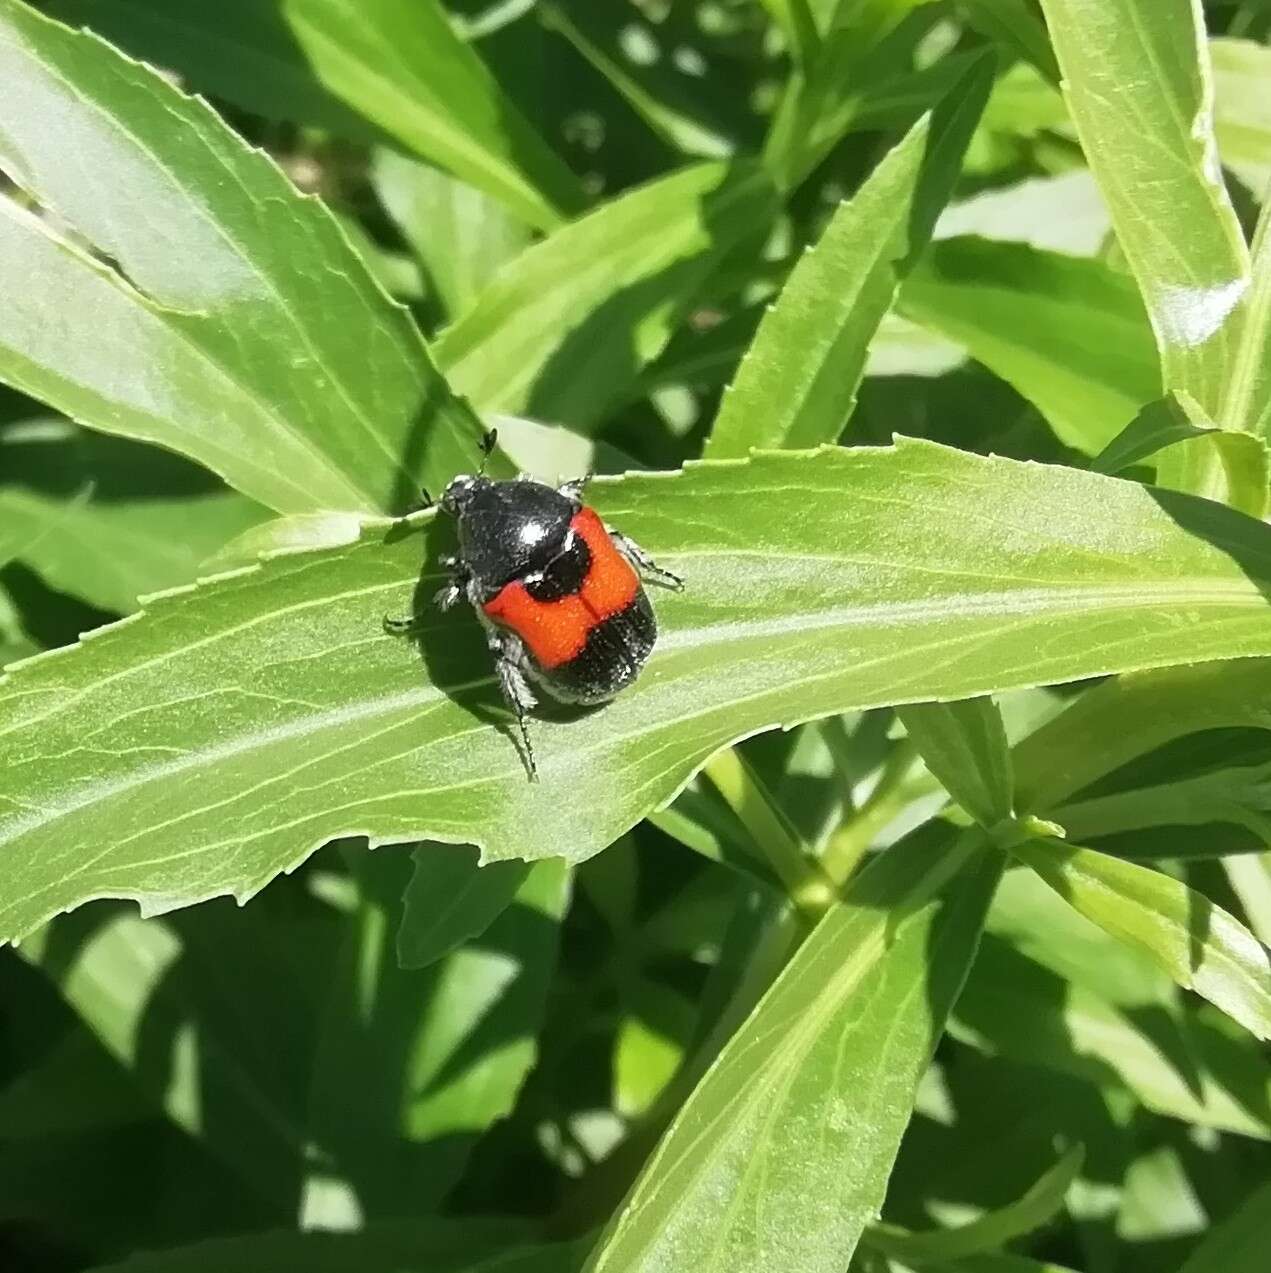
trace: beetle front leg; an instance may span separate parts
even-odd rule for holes
[[[448,582],[434,594],[434,602],[444,611],[449,609],[463,596],[468,592],[471,582],[471,572],[453,556],[445,556],[440,559],[440,564],[448,573]]]
[[[670,571],[658,566],[648,554],[633,540],[619,532],[610,530],[610,533],[617,547],[637,568],[640,572],[677,591],[683,590],[684,582],[682,578]]]

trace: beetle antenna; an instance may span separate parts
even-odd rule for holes
[[[480,448],[482,457],[480,466],[478,470],[478,475],[483,477],[489,457],[497,445],[498,433],[497,428],[491,428],[483,434],[480,444]]]
[[[413,514],[433,507],[435,502],[427,488],[421,486],[417,494],[408,504],[404,510],[402,516],[407,517]]]

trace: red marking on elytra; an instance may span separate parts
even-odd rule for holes
[[[484,614],[519,635],[539,665],[546,669],[562,666],[581,653],[591,630],[604,620],[630,606],[641,586],[634,568],[619,551],[596,513],[585,507],[571,519],[571,528],[583,539],[591,553],[591,564],[578,593],[548,601],[535,600],[520,581],[512,581],[483,606]]]

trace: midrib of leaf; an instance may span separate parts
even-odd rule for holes
[[[261,284],[312,357],[315,365],[320,366],[363,431],[387,458],[392,468],[410,482],[414,476],[402,467],[400,458],[391,451],[373,427],[369,418],[330,365],[323,361],[307,327],[300,321],[295,307],[287,302],[268,273],[258,269],[252,256],[221,222],[208,216],[202,203],[187,196],[187,202],[205,224],[234,251],[237,258]],[[103,108],[96,98],[86,94],[68,80],[49,59],[37,59],[41,69],[102,119],[108,127],[124,135],[169,178],[174,188],[186,192],[185,185],[159,155],[121,120]],[[289,420],[272,410],[265,410],[288,432],[295,437],[330,471],[336,473],[347,485],[349,478],[330,464],[310,439],[295,429]],[[248,202],[255,203],[253,195],[216,147],[208,147],[207,152],[243,193]],[[252,156],[274,169],[280,181],[290,181],[267,152],[253,147]],[[320,216],[330,217],[323,203],[314,196],[297,193],[297,197],[313,206]],[[162,305],[147,296],[147,308],[176,317],[183,312]],[[378,290],[384,302],[406,314],[405,308],[394,302],[372,277],[369,285]],[[62,215],[62,209],[45,202],[43,191],[33,190],[28,193]],[[87,37],[102,47],[116,50],[90,31],[84,31]],[[197,97],[189,97],[194,106],[212,115],[211,109]],[[359,492],[369,508],[377,504],[374,496],[363,490]],[[119,53],[132,70],[145,65]],[[21,55],[26,51],[22,45],[7,40]],[[347,243],[343,229],[331,217],[331,222]],[[210,358],[205,358],[223,372],[224,368]],[[10,175],[21,185],[21,174]],[[254,395],[247,393],[248,397],[264,407]],[[225,373],[231,382],[242,388],[234,378]],[[367,311],[368,321],[374,322],[374,315]],[[133,289],[137,295],[146,297],[140,289]],[[426,355],[420,339],[421,355]],[[426,386],[419,381],[421,393]]]

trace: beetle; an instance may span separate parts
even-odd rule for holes
[[[498,439],[493,429],[482,438],[482,463],[476,475],[456,475],[440,497],[439,508],[457,521],[458,554],[441,559],[449,578],[434,598],[443,611],[466,598],[483,626],[503,697],[516,718],[531,782],[538,774],[526,718],[538,703],[530,682],[557,701],[586,707],[605,703],[636,680],[657,639],[657,623],[642,577],[680,591],[684,586],[680,577],[658,566],[633,540],[607,525],[582,499],[587,477],[552,487],[523,475],[510,481],[485,477],[485,464]],[[385,618],[386,630],[399,636],[418,630],[417,617]],[[432,502],[424,491],[422,507]]]

